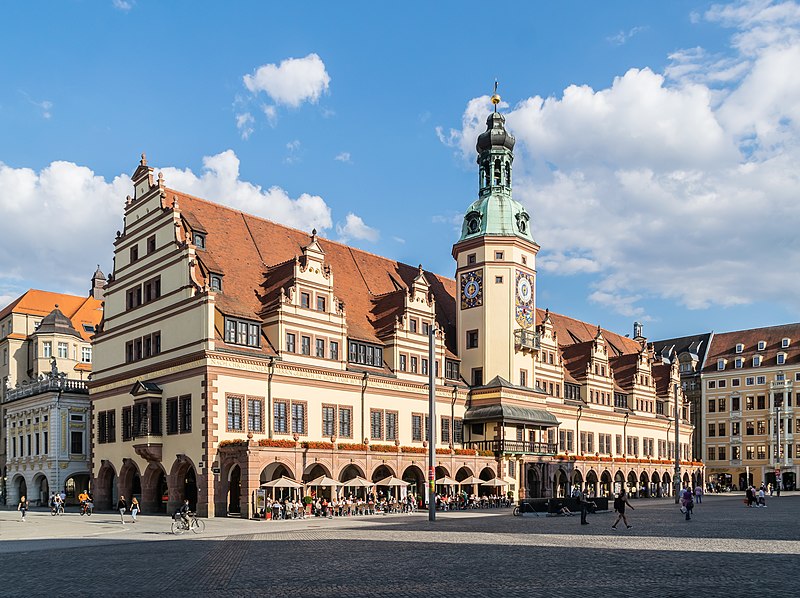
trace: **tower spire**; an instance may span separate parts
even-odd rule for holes
[[[491,101],[494,106],[494,112],[497,113],[497,107],[501,100],[501,96],[497,93],[498,85],[498,81],[499,80],[495,79],[494,88],[494,92],[491,98]]]

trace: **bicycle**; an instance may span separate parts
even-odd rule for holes
[[[203,532],[205,529],[205,522],[194,514],[190,514],[188,522],[183,520],[180,514],[175,514],[171,529],[173,534],[178,535],[182,534],[185,531],[191,531],[196,534]]]
[[[64,508],[62,504],[59,504],[59,505],[51,507],[51,515],[56,517],[57,513],[59,516],[64,514]]]
[[[91,516],[93,512],[93,504],[90,502],[85,502],[81,505],[80,514],[82,516],[84,515]]]

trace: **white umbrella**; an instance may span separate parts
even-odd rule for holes
[[[436,485],[459,486],[461,483],[453,479],[448,476],[445,476],[435,481]]]
[[[393,476],[390,476],[374,483],[375,485],[380,486],[401,487],[405,487],[411,484]]]
[[[346,481],[340,484],[346,487],[357,487],[368,488],[374,486],[375,484],[359,476],[357,476],[354,478]]]
[[[504,487],[509,485],[508,483],[498,478],[494,478],[490,480],[482,482],[482,485],[486,486],[495,487]]]
[[[485,481],[475,476],[471,476],[461,481],[458,483],[462,486],[481,484]]]
[[[287,477],[283,476],[279,478],[265,483],[260,486],[263,488],[267,487],[270,488],[293,488],[295,489],[304,487],[303,485]]]
[[[306,483],[307,486],[330,486],[335,487],[340,486],[343,484],[327,476],[324,475]]]

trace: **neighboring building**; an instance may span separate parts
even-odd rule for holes
[[[702,375],[703,397],[703,453],[706,458],[708,482],[724,487],[744,488],[746,484],[774,484],[781,479],[784,489],[795,489],[799,470],[796,462],[800,444],[795,435],[800,432],[800,414],[794,411],[794,384],[800,386],[800,323],[786,325],[713,334]]]
[[[88,394],[86,380],[91,370],[92,355],[91,336],[102,317],[102,303],[95,296],[81,297],[35,290],[30,290],[0,311],[0,407],[2,411],[2,435],[3,499],[11,505],[24,492],[34,501],[54,488],[66,488],[70,495],[75,486],[85,487],[88,483]],[[92,292],[96,295],[102,293],[102,274],[98,270],[93,281]],[[82,436],[82,443],[71,443],[69,439],[73,432],[76,439],[78,430]],[[56,422],[63,420],[64,426],[56,429]]]
[[[704,453],[702,447],[702,428],[700,424],[702,416],[702,388],[701,375],[705,362],[705,358],[713,333],[695,335],[653,342],[655,355],[667,363],[671,363],[677,359],[683,391],[690,410],[690,418],[697,428],[693,436],[692,449],[692,459],[702,461]]]
[[[503,115],[493,113],[478,141],[480,196],[468,209],[454,250],[456,281],[293,229],[167,188],[161,174],[156,181],[144,157],[132,177],[134,196],[126,201],[123,230],[115,241],[114,272],[105,291],[105,317],[95,340],[95,369],[90,386],[94,432],[91,461],[98,506],[109,506],[119,494],[140,496],[146,510],[173,510],[186,496],[202,515],[253,514],[253,497],[260,484],[284,476],[307,481],[324,474],[344,481],[358,475],[377,481],[393,474],[409,482],[411,491],[422,497],[426,493],[427,381],[430,368],[436,375],[437,478],[476,476],[524,497],[563,495],[575,484],[604,496],[624,485],[647,494],[670,492],[675,450],[683,458],[682,480],[690,483],[702,477],[702,465],[689,461],[692,426],[687,412],[681,414],[682,445],[676,448],[668,435],[672,424],[672,388],[679,383],[678,367],[657,363],[644,338],[632,340],[589,324],[535,308],[537,244],[532,239],[528,213],[510,196],[514,138],[505,131]],[[435,324],[435,364],[428,361],[429,329]],[[495,492],[497,488],[469,486],[467,491]]]

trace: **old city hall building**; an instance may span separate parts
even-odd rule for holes
[[[425,497],[429,368],[435,368],[437,478],[479,478],[496,486],[468,486],[482,493],[509,491],[516,497],[564,496],[575,484],[606,495],[624,486],[645,495],[671,493],[674,451],[683,459],[682,480],[690,484],[702,476],[702,463],[692,461],[690,446],[693,428],[685,408],[680,409],[681,445],[674,447],[674,389],[680,380],[677,365],[658,362],[638,329],[634,340],[536,307],[536,254],[529,214],[512,196],[513,137],[505,130],[505,118],[495,111],[477,142],[480,181],[478,197],[466,210],[461,235],[453,247],[457,277],[451,279],[272,222],[168,188],[161,175],[155,178],[144,157],[133,175],[134,193],[125,204],[124,227],[115,240],[114,267],[105,290],[104,319],[94,341],[94,371],[90,386],[93,419],[92,466],[96,502],[107,507],[119,494],[140,496],[145,511],[171,510],[187,496],[201,515],[253,514],[253,497],[260,484],[285,476],[305,482],[324,474],[343,482],[360,475],[374,482],[393,475],[410,483],[409,492]],[[435,363],[428,363],[428,336],[435,326]]]

